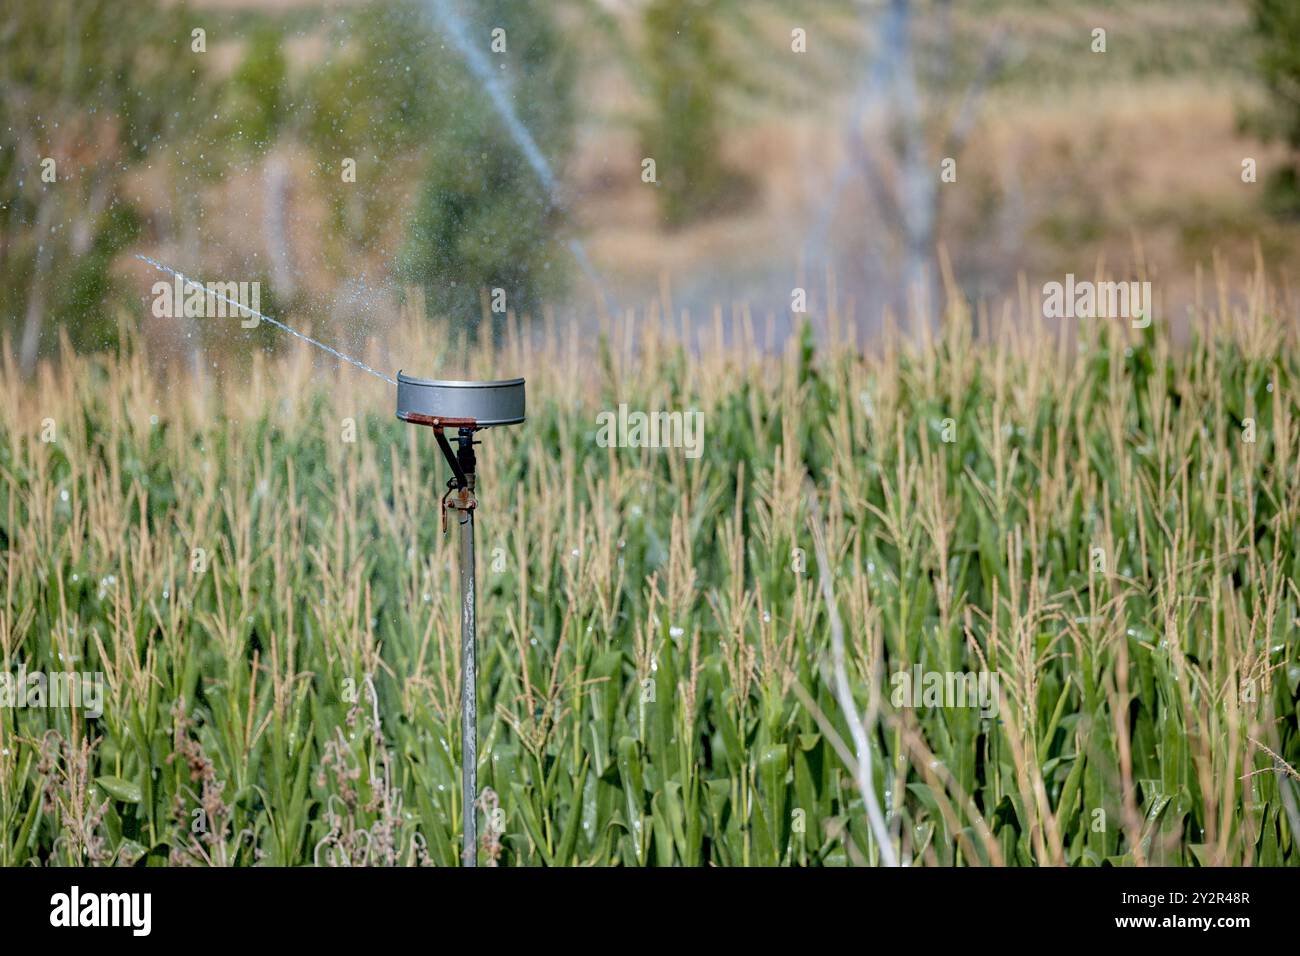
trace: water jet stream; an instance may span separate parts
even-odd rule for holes
[[[325,344],[290,327],[284,323],[208,288],[202,283],[192,279],[173,269],[149,257],[135,253],[136,258],[149,264],[161,271],[169,274],[215,298],[248,314],[253,315],[294,336],[329,353],[338,358],[395,386],[396,380],[376,370],[359,360],[352,358]]]
[[[461,53],[471,72],[483,86],[494,109],[542,185],[553,208],[562,212],[567,211],[558,196],[556,178],[539,146],[515,111],[508,92],[482,50],[470,41],[466,25],[452,5],[452,0],[428,0],[430,9]],[[610,298],[580,239],[570,238],[566,243],[580,267],[599,294],[607,312],[612,312]]]

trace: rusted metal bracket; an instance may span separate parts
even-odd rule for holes
[[[455,510],[467,513],[473,511],[477,505],[477,501],[472,491],[467,488],[455,488],[454,479],[448,482],[448,488],[441,500],[441,527],[443,532],[447,532],[447,509]],[[462,524],[466,519],[462,516],[461,520]]]
[[[442,532],[447,530],[447,510],[451,508],[467,515],[460,519],[463,524],[468,514],[478,505],[474,494],[476,462],[473,446],[478,443],[472,438],[476,429],[471,420],[460,420],[468,424],[458,422],[458,450],[453,450],[443,428],[444,424],[453,424],[449,419],[433,419],[429,423],[433,429],[437,442],[453,472],[453,477],[448,481],[447,490],[442,497],[440,508]]]

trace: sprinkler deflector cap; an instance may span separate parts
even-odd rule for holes
[[[415,424],[479,428],[520,423],[525,420],[525,380],[521,378],[497,381],[448,381],[426,380],[407,376],[399,371],[397,377],[397,418]]]

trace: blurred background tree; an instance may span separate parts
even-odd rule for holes
[[[335,219],[350,248],[374,242],[381,223],[404,217],[408,228],[397,252],[395,272],[401,282],[422,288],[429,311],[459,316],[474,324],[483,312],[484,293],[503,288],[507,307],[517,312],[537,312],[544,301],[563,292],[570,256],[562,243],[563,217],[465,59],[452,33],[441,31],[434,4],[400,2],[348,17],[336,54],[311,77],[311,139],[321,158],[318,166],[329,185]],[[465,24],[470,39],[501,73],[514,110],[551,165],[559,169],[571,146],[573,66],[547,4],[495,1],[477,4]],[[339,161],[346,156],[357,157],[360,189],[340,184]],[[493,29],[504,30],[504,51],[489,53]],[[413,194],[402,185],[417,181]]]
[[[245,54],[230,80],[226,114],[231,133],[246,151],[256,154],[272,146],[290,117],[289,68],[283,48],[281,32],[274,24],[262,22],[252,31]]]
[[[1295,0],[1252,0],[1253,21],[1260,48],[1258,60],[1260,75],[1269,97],[1267,106],[1248,115],[1248,125],[1265,138],[1284,141],[1291,151],[1290,164],[1272,173],[1267,180],[1270,205],[1285,215],[1300,216],[1300,3]]]
[[[532,314],[563,291],[570,255],[558,237],[563,224],[555,200],[465,62],[470,51],[454,51],[447,65],[445,108],[430,151],[408,238],[401,252],[399,274],[424,288],[427,304],[436,311],[468,317],[479,315],[484,290],[503,289],[507,308]],[[561,167],[572,146],[574,64],[552,19],[551,4],[511,0],[477,3],[468,26],[471,42],[487,43],[492,31],[500,29],[505,51],[491,53],[492,67],[502,67],[512,109],[553,170]]]
[[[642,147],[645,156],[655,160],[657,181],[661,184],[660,207],[664,223],[673,228],[714,211],[735,194],[730,186],[735,174],[728,172],[721,157],[720,96],[736,75],[718,40],[725,4],[720,0],[652,0],[645,7],[643,19],[646,42],[644,61],[649,83],[649,114],[642,127]]]
[[[16,330],[21,367],[30,373],[43,345],[51,344],[56,324],[63,327],[79,349],[105,348],[116,343],[117,323],[101,307],[112,284],[108,268],[116,255],[137,237],[141,227],[140,213],[129,197],[126,182],[134,169],[156,162],[167,152],[201,174],[212,175],[221,154],[192,140],[195,121],[211,113],[200,81],[205,63],[191,49],[191,20],[185,5],[147,0],[56,0],[48,3],[8,3],[0,33],[0,327],[11,336]]]
[[[401,187],[410,174],[410,156],[426,146],[436,134],[449,92],[447,84],[450,71],[439,63],[450,55],[439,49],[438,38],[432,33],[426,5],[402,0],[396,3],[369,4],[347,11],[330,22],[325,59],[305,78],[305,137],[313,152],[319,181],[329,202],[336,238],[336,258],[350,258],[377,241],[385,224],[399,217],[409,191]],[[341,170],[345,159],[356,161],[357,182],[345,185]]]

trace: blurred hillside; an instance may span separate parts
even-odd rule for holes
[[[1153,278],[1166,315],[1177,318],[1205,269],[1252,269],[1258,255],[1284,288],[1296,264],[1300,225],[1268,181],[1296,167],[1292,147],[1254,121],[1267,103],[1257,14],[1273,4],[1198,0],[1075,3],[1062,0],[746,2],[739,0],[557,0],[553,3],[349,2],[202,0],[184,4],[99,0],[7,14],[0,181],[5,181],[0,276],[7,333],[46,353],[66,325],[83,348],[112,345],[119,322],[139,322],[182,355],[251,339],[228,329],[153,318],[141,300],[158,276],[129,254],[144,251],[194,276],[262,280],[264,309],[309,323],[347,351],[383,334],[402,305],[463,317],[469,335],[494,305],[525,314],[553,308],[568,321],[586,321],[606,307],[687,309],[705,318],[717,304],[789,327],[792,287],[807,288],[810,313],[824,313],[831,293],[868,333],[917,286],[936,290],[945,261],[966,296],[992,304],[1068,272]],[[59,182],[47,185],[31,173],[46,155],[59,159]],[[1242,182],[1245,159],[1257,165],[1257,182]],[[192,30],[204,30],[205,50],[192,51]],[[943,160],[952,159],[955,182],[941,179]],[[250,341],[271,348],[265,329]]]

